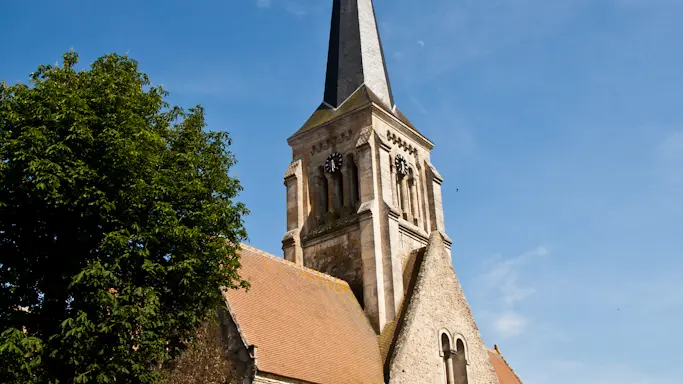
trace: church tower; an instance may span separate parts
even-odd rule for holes
[[[323,102],[301,128],[288,139],[294,157],[284,177],[287,200],[287,231],[283,239],[283,251],[287,260],[347,281],[377,333],[381,333],[386,325],[395,319],[405,295],[404,269],[416,250],[426,248],[431,233],[440,232],[449,255],[451,242],[445,233],[441,188],[443,180],[429,159],[434,144],[420,133],[395,105],[373,7],[372,0],[334,0]]]

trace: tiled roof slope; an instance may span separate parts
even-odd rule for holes
[[[257,370],[313,383],[330,384],[368,384],[383,383],[382,363],[375,333],[347,283],[329,276],[294,264],[251,247],[242,245],[240,276],[252,284],[249,290],[231,290],[226,293],[230,310],[247,343],[257,347]]]
[[[514,372],[500,353],[496,350],[489,350],[488,353],[491,361],[498,377],[500,384],[522,384],[522,383],[518,376]]]

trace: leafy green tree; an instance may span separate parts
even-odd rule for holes
[[[236,161],[229,148],[231,141],[226,133],[205,131],[204,111],[199,105],[186,111],[165,101],[167,91],[151,84],[133,59],[113,54],[101,57],[87,70],[74,70],[79,58],[75,52],[65,53],[62,66],[41,66],[30,77],[30,84],[0,85],[0,383],[156,383],[161,379],[156,366],[178,355],[192,339],[197,328],[223,303],[220,286],[232,289],[248,286],[238,275],[239,261],[237,249],[246,236],[242,221],[248,210],[235,199],[241,188],[239,181],[227,174]]]

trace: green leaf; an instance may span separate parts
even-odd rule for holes
[[[147,75],[139,71],[137,62],[127,56],[111,54],[98,58],[87,70],[74,71],[79,62],[76,51],[65,52],[61,66],[40,65],[29,77],[30,85],[0,83],[0,329],[6,330],[0,336],[0,383],[107,383],[111,382],[158,383],[161,376],[153,367],[178,355],[203,321],[223,302],[219,286],[242,287],[247,285],[238,275],[235,250],[216,238],[239,242],[247,237],[242,221],[249,211],[236,198],[242,186],[228,174],[236,159],[229,150],[231,142],[228,133],[206,131],[205,110],[199,105],[186,111],[165,101],[167,90],[151,84]]]

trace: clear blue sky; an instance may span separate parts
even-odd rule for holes
[[[447,231],[454,240],[454,264],[487,344],[497,344],[527,384],[655,384],[681,383],[683,303],[683,0],[374,0],[396,102],[422,132],[436,143],[432,159],[445,179],[444,192]],[[103,53],[129,53],[153,79],[171,91],[170,101],[183,106],[204,105],[211,129],[230,131],[239,163],[236,170],[245,188],[242,199],[252,211],[247,223],[251,244],[278,255],[285,228],[285,191],[282,178],[292,156],[285,139],[299,128],[322,100],[331,0],[59,1],[5,1],[0,4],[0,77],[11,83],[25,81],[38,64],[54,63],[73,46],[87,65]]]

